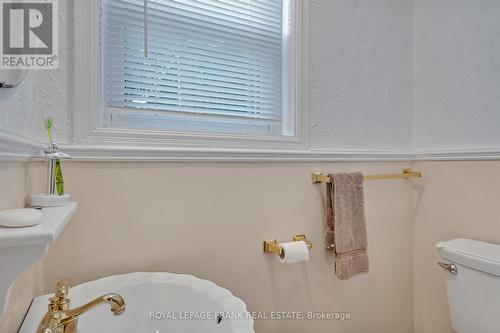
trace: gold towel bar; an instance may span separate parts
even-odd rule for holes
[[[263,251],[266,253],[274,253],[280,256],[284,256],[284,251],[282,247],[280,247],[276,239],[272,240],[268,240],[263,242]],[[293,237],[293,242],[300,241],[304,241],[309,249],[313,248],[312,247],[312,243],[308,240],[304,234],[298,234]]]
[[[365,175],[364,178],[366,180],[371,180],[394,179],[399,179],[418,178],[422,177],[422,173],[414,171],[408,168],[409,169],[403,169],[401,173],[395,174],[387,174],[369,175]],[[312,183],[318,183],[325,182],[330,183],[331,181],[330,177],[324,175],[320,172],[312,172],[311,177]]]

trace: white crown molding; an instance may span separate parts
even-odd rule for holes
[[[28,138],[3,130],[0,130],[0,160],[5,161],[27,161],[31,158],[32,153],[39,149],[43,149],[43,144],[39,141]]]

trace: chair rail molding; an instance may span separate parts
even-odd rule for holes
[[[413,151],[415,161],[464,161],[471,160],[469,161],[480,160],[500,160],[500,147],[476,147],[478,148],[456,149],[440,149],[418,150]]]
[[[500,148],[454,149],[430,150],[391,150],[325,149],[301,149],[297,150],[289,149],[245,149],[230,147],[221,148],[177,147],[166,147],[160,144],[153,144],[137,146],[124,143],[119,146],[99,143],[89,143],[85,144],[60,144],[61,149],[70,154],[75,161],[158,161],[215,162],[339,162],[395,162],[402,161],[406,162],[423,161],[461,161],[500,160]]]
[[[41,149],[45,146],[43,143],[39,141],[12,133],[2,129],[0,129],[0,161],[28,161],[34,151]]]
[[[167,161],[204,162],[322,162],[343,162],[356,161],[360,162],[367,161],[381,162],[388,161],[413,161],[413,155],[412,151],[385,151],[353,150],[291,150],[269,149],[254,149],[222,148],[218,149],[210,148],[205,149],[184,147],[180,148],[167,148],[160,146],[141,147],[125,145],[120,146],[91,144],[81,145],[60,145],[61,149],[70,154],[74,161]]]

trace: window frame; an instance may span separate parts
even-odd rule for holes
[[[295,61],[285,61],[291,65],[287,72],[292,72],[295,79],[285,79],[283,90],[294,96],[292,103],[284,102],[282,108],[293,108],[293,112],[284,112],[293,116],[287,119],[283,118],[282,122],[289,121],[295,132],[293,136],[248,135],[201,132],[182,132],[159,130],[104,127],[102,107],[100,37],[100,0],[86,0],[84,1],[75,1],[74,9],[75,21],[75,45],[74,49],[75,67],[75,89],[73,127],[73,143],[86,151],[99,151],[103,155],[114,155],[124,157],[139,158],[145,151],[154,150],[160,155],[181,150],[195,156],[200,152],[208,154],[226,149],[241,152],[263,150],[303,150],[308,148],[307,132],[309,97],[309,60],[310,24],[310,5],[308,0],[291,0],[294,4],[294,13],[291,26],[294,30],[293,50]]]

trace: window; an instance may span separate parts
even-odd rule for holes
[[[295,45],[291,26],[293,22],[294,0],[101,0],[101,28],[100,32],[101,48],[101,119],[104,127],[113,128],[152,129],[179,132],[202,132],[244,134],[274,136],[294,136],[296,132],[295,91]]]

